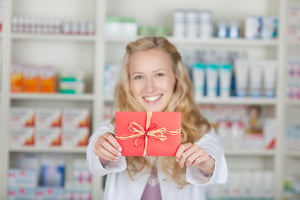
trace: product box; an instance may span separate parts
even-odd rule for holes
[[[68,129],[84,127],[89,127],[90,125],[90,111],[87,109],[64,109],[63,112],[62,119],[63,129]]]
[[[64,129],[63,130],[62,139],[64,148],[65,147],[71,147],[86,146],[88,145],[89,135],[89,128],[85,127],[81,127],[83,128]]]
[[[40,187],[36,188],[36,200],[62,200],[64,195],[64,190],[63,188],[55,187]]]
[[[175,156],[178,148],[181,142],[181,112],[116,112],[116,138],[118,142],[122,148],[122,155],[127,156]]]
[[[60,92],[66,94],[80,94],[84,93],[85,89],[85,84],[84,73],[83,71],[79,69],[74,69],[76,70],[65,70],[61,72],[60,78],[59,82]]]
[[[86,200],[92,199],[91,190],[91,185],[80,184],[76,183],[66,183],[64,197],[65,200],[81,199]]]
[[[35,170],[24,170],[12,168],[10,168],[8,172],[8,186],[12,188],[26,187],[27,188],[35,188],[37,185],[38,176],[38,172]]]
[[[37,200],[35,194],[36,190],[35,188],[17,187],[9,187],[7,192],[8,196],[8,200]]]
[[[46,93],[54,93],[56,90],[56,82],[55,69],[52,67],[42,67],[38,70],[39,86],[39,92]]]
[[[32,93],[38,92],[38,69],[36,67],[28,66],[24,66],[23,77],[23,92],[34,92]]]
[[[19,127],[21,128],[15,127],[17,128],[11,128],[10,131],[10,145],[13,146],[33,146],[35,143],[35,129],[32,127]]]
[[[62,142],[62,132],[61,128],[46,128],[44,129],[37,129],[36,132],[36,145],[39,146],[43,147],[52,146],[61,146]]]
[[[62,111],[59,109],[49,109],[46,108],[42,109],[37,109],[36,114],[36,125],[37,129],[44,129],[56,127],[61,127],[62,123]]]
[[[18,65],[12,65],[11,68],[11,80],[10,78],[11,82],[11,92],[22,92],[23,88],[23,70],[22,66]]]
[[[23,108],[13,107],[10,111],[10,126],[11,128],[24,127],[34,127],[35,125],[35,113],[34,109],[27,108]]]
[[[86,160],[82,159],[76,159],[72,160],[73,165],[72,182],[75,183],[83,185],[91,185],[92,183],[92,175],[88,168]]]
[[[103,93],[104,97],[111,98],[113,97],[114,90],[116,86],[119,74],[119,72],[121,67],[119,65],[115,64],[109,64],[104,67],[104,72],[103,89]]]
[[[39,180],[39,186],[44,187],[57,187],[62,188],[64,187],[65,177],[65,161],[63,156],[59,155],[44,155],[42,156],[41,157],[41,162]]]

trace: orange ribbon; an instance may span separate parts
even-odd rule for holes
[[[117,136],[115,137],[123,140],[127,140],[140,137],[143,136],[145,136],[145,144],[143,154],[143,156],[146,156],[147,154],[148,140],[149,137],[158,139],[159,140],[163,142],[163,141],[167,140],[167,136],[165,135],[176,135],[180,133],[181,131],[181,129],[180,128],[174,131],[169,131],[164,127],[157,129],[149,130],[152,116],[152,112],[147,112],[146,122],[146,126],[145,129],[137,123],[135,122],[130,122],[128,128],[130,132],[134,133],[133,135],[125,136],[124,137],[120,136]]]

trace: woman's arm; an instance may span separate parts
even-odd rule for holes
[[[216,133],[212,130],[203,136],[200,140],[193,144],[189,143],[181,145],[178,150],[176,155],[179,165],[183,167],[187,167],[187,171],[186,178],[189,183],[194,184],[204,184],[221,183],[225,183],[227,179],[228,173],[227,164],[225,158],[223,149],[219,139]]]
[[[126,169],[126,162],[124,157],[120,157],[119,144],[115,140],[113,136],[114,129],[113,125],[108,122],[103,122],[92,135],[89,140],[89,144],[88,144],[86,153],[88,166],[90,171],[95,175],[103,176],[104,175],[111,172],[118,172],[122,171]]]

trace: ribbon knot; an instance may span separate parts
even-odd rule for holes
[[[123,136],[117,136],[117,138],[125,140],[133,139],[135,138],[136,140],[140,137],[144,136],[145,140],[144,145],[145,143],[143,154],[143,156],[147,156],[148,139],[151,138],[157,139],[161,141],[162,142],[166,140],[167,140],[167,135],[176,135],[180,133],[182,129],[178,129],[174,131],[168,131],[167,128],[163,127],[161,128],[155,129],[156,125],[153,125],[151,128],[150,124],[152,116],[152,112],[147,112],[146,121],[146,125],[145,129],[139,124],[136,122],[130,122],[128,127],[129,131],[133,133],[132,135],[121,137]],[[135,145],[136,146],[137,146],[136,142]]]

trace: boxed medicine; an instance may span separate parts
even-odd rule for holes
[[[63,129],[63,146],[68,147],[74,147],[83,146],[87,146],[89,138],[89,128],[85,127],[81,127],[83,128],[65,129]]]
[[[37,109],[36,118],[36,128],[39,129],[46,129],[56,127],[61,127],[62,119],[62,113],[60,109],[54,109],[40,108],[42,109]]]
[[[10,126],[11,128],[22,127],[34,127],[35,125],[35,113],[34,109],[28,108],[22,108],[12,107],[10,113]]]
[[[89,109],[64,109],[63,112],[62,119],[63,129],[68,129],[85,127],[89,127],[90,125],[90,113]]]
[[[11,128],[10,131],[10,145],[13,146],[31,146],[35,145],[35,129],[31,127],[19,127],[21,128],[15,127],[17,128]]]
[[[45,147],[48,146],[61,146],[62,140],[62,133],[61,128],[48,128],[44,129],[38,129],[37,132],[37,140],[36,142],[37,146]]]

